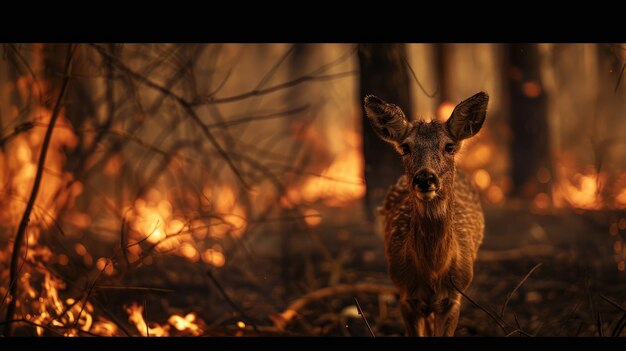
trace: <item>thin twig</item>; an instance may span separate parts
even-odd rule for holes
[[[221,284],[216,278],[210,270],[206,272],[206,273],[209,278],[218,289],[223,297],[231,307],[241,314],[245,318],[247,319],[257,333],[259,332],[257,327],[252,318],[248,316],[246,312],[233,301],[228,295],[224,289]]]
[[[50,120],[49,126],[45,134],[41,150],[37,169],[30,197],[20,222],[13,246],[10,269],[10,276],[9,281],[14,283],[17,279],[21,245],[30,219],[30,215],[36,200],[41,182],[43,174],[45,162],[55,123],[60,113],[62,100],[63,100],[67,86],[69,82],[69,73],[75,47],[72,43],[68,45],[67,57],[64,71],[65,75]],[[10,293],[11,298],[5,316],[5,320],[11,320],[14,314],[17,300],[17,288],[18,284],[11,284]],[[12,336],[12,324],[6,324],[4,328],[4,336]]]
[[[107,57],[120,69],[149,87],[160,92],[176,101],[187,113],[191,118],[200,128],[213,147],[215,148],[245,189],[249,190],[250,188],[232,159],[219,143],[208,127],[202,121],[190,103],[180,96],[176,94],[169,89],[153,81],[128,67],[118,59],[112,56],[99,46],[94,44],[91,44],[101,55]]]
[[[617,81],[614,89],[614,93],[617,93],[619,87],[625,71],[626,67],[626,63],[624,64],[623,64]]]
[[[226,128],[245,123],[259,121],[281,118],[283,118],[289,115],[299,113],[311,107],[307,104],[307,105],[300,106],[289,110],[256,115],[257,116],[249,116],[240,118],[211,124],[207,124],[207,128]]]
[[[602,294],[598,294],[601,298],[607,302],[621,311],[625,313],[626,313],[626,308],[623,307],[619,304],[618,303]]]
[[[89,288],[89,289],[85,297],[85,300],[81,307],[81,308],[76,318],[76,320],[74,324],[74,327],[76,327],[85,308],[92,293],[97,282],[101,276],[108,266],[110,262],[111,261],[107,260],[103,268],[101,269]]]
[[[282,64],[291,54],[295,49],[296,48],[296,44],[292,44],[290,47],[264,76],[259,83],[255,88],[257,90],[263,88],[271,79]]]
[[[597,314],[597,318],[596,318],[598,333],[599,337],[603,337],[604,336],[603,334],[602,321],[601,314],[598,310]]]
[[[617,337],[619,336],[626,325],[625,320],[626,322],[626,312],[624,313],[623,313],[621,318],[617,322],[611,335],[613,337]]]
[[[221,98],[208,97],[193,105],[208,104],[219,104],[233,102],[246,99],[255,96],[259,96],[268,94],[296,86],[305,82],[314,81],[324,81],[338,79],[353,76],[358,72],[355,71],[347,71],[338,73],[316,76],[306,75],[290,81],[272,86],[264,89],[254,89],[248,92]]]
[[[422,85],[412,67],[409,63],[405,56],[404,58],[403,56],[404,63],[405,62],[409,69],[415,81],[420,89],[426,96],[430,98],[434,98],[437,95],[439,87],[438,86],[432,94],[429,94]]]
[[[616,337],[620,335],[624,327],[623,323],[626,321],[626,308],[622,307],[620,304],[602,294],[599,294],[600,297],[607,302],[618,309],[623,312],[622,316],[617,322],[611,334],[612,337]]]
[[[368,329],[372,337],[375,337],[375,335],[372,330],[364,314],[358,301],[356,297],[353,297],[359,314],[362,318]]]
[[[503,318],[505,310],[509,301],[512,296],[523,284],[530,276],[534,271],[542,265],[541,261],[540,263],[536,264],[525,276],[516,286],[508,295],[505,301],[502,306],[500,314],[500,317]]]
[[[10,319],[12,320],[7,320],[0,322],[0,325],[5,325],[5,329],[7,325],[10,325],[16,323],[24,323],[29,324],[36,327],[40,327],[52,332],[58,335],[62,336],[64,334],[62,334],[53,328],[43,324],[36,323],[26,319]]]
[[[506,328],[498,316],[493,313],[486,308],[477,303],[457,287],[454,282],[452,276],[450,276],[449,279],[451,284],[455,290],[456,290],[465,298],[476,307],[477,307],[483,311],[493,319],[503,331],[505,335],[509,333],[508,332]]]

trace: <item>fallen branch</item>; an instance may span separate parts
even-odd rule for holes
[[[295,300],[281,313],[277,315],[270,316],[270,318],[278,329],[283,330],[298,314],[298,312],[310,303],[316,301],[330,297],[341,295],[370,294],[393,294],[397,293],[396,288],[389,285],[382,285],[378,284],[364,283],[365,284],[345,285],[340,285],[324,288],[311,292],[300,297]]]

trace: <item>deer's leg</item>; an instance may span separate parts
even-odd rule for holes
[[[406,336],[418,336],[418,320],[417,315],[412,305],[406,301],[401,301],[401,311],[405,326]],[[423,325],[423,320],[422,323]]]
[[[452,303],[448,311],[438,317],[443,321],[442,326],[442,331],[441,335],[446,336],[454,336],[455,331],[458,324],[460,313],[460,300],[456,299]]]

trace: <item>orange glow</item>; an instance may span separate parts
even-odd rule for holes
[[[621,240],[616,240],[613,245],[613,249],[615,253],[616,254],[621,254],[622,250],[622,244]]]
[[[246,325],[243,321],[238,321],[237,323],[237,327],[241,329],[243,329],[247,326]]]
[[[535,197],[533,203],[536,208],[540,210],[545,210],[549,208],[550,204],[550,197],[545,193],[538,193]]]
[[[320,224],[322,220],[322,219],[318,210],[312,209],[306,209],[304,212],[304,220],[310,227],[314,227]]]
[[[541,167],[537,172],[537,179],[540,183],[545,184],[546,184],[551,180],[551,176],[549,171],[547,168],[543,167]]]
[[[486,190],[489,186],[491,182],[491,177],[487,171],[483,169],[480,169],[475,172],[474,171],[473,179],[476,185],[482,190]]]
[[[626,206],[626,188],[624,189],[623,189],[616,195],[615,199],[619,206]]]
[[[341,148],[337,150],[336,157],[329,166],[323,169],[318,176],[307,176],[302,184],[293,186],[289,188],[285,197],[280,200],[283,207],[291,207],[295,204],[306,203],[310,204],[319,201],[330,207],[344,207],[363,197],[365,193],[365,184],[362,178],[364,161],[361,149],[361,136],[355,132],[341,132],[337,137],[341,142]],[[318,139],[316,143],[322,143]]]
[[[626,229],[626,218],[621,218],[618,223],[618,226],[619,230],[623,230]]]
[[[76,253],[81,256],[85,256],[87,254],[87,250],[85,246],[83,244],[77,243],[74,248],[75,248]]]
[[[224,185],[222,186],[205,186],[203,192],[206,197],[211,200],[210,204],[219,217],[211,220],[211,226],[209,230],[210,235],[215,238],[221,238],[228,233],[235,238],[241,237],[247,228],[247,218],[245,209],[237,200],[236,190],[229,186]]]
[[[504,194],[502,190],[499,186],[495,185],[492,185],[487,192],[487,199],[491,202],[495,204],[498,204],[504,201]]]
[[[618,234],[618,224],[616,223],[612,223],[609,228],[609,231],[610,235],[615,236]]]
[[[180,253],[185,257],[192,261],[197,261],[199,258],[199,254],[195,247],[193,246],[189,243],[185,242],[180,247]]]
[[[456,106],[453,102],[445,101],[441,103],[437,109],[437,116],[438,120],[443,121],[447,120],[449,118],[453,111]]]
[[[617,265],[617,269],[620,271],[624,271],[626,267],[625,263],[624,261],[620,261]]]
[[[542,90],[541,86],[536,82],[532,81],[529,81],[524,83],[522,89],[525,95],[531,98],[535,98],[539,96],[541,94]]]
[[[69,263],[69,259],[67,255],[62,254],[58,256],[57,261],[60,265],[64,266],[68,264]]]
[[[602,207],[602,199],[598,191],[598,175],[591,171],[584,173],[576,173],[571,177],[571,181],[568,177],[561,177],[560,181],[553,188],[554,197],[556,205],[561,206],[565,203],[575,208],[588,209],[598,209]],[[604,176],[599,175],[601,182]]]
[[[222,267],[225,263],[225,257],[222,252],[219,251],[214,249],[208,249],[203,252],[202,257],[203,261],[216,267]]]
[[[119,154],[115,154],[110,157],[104,167],[104,174],[108,176],[115,176],[119,174],[122,166],[123,164],[123,160],[121,155]]]

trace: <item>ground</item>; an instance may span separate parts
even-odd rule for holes
[[[398,336],[404,333],[397,300],[386,274],[382,240],[374,226],[359,218],[354,208],[320,209],[323,221],[311,230],[296,230],[297,226],[284,225],[275,227],[288,232],[260,230],[236,246],[225,269],[212,269],[210,277],[204,267],[173,257],[155,260],[154,264],[127,278],[128,285],[169,287],[174,293],[148,293],[145,297],[151,321],[164,321],[169,314],[196,311],[206,322],[204,335],[303,335],[364,336],[371,335],[354,304],[356,297],[375,336]],[[617,270],[614,242],[623,234],[609,235],[610,221],[624,216],[624,211],[561,211],[544,214],[535,214],[510,207],[486,210],[486,234],[475,268],[475,278],[466,294],[473,302],[464,298],[457,336],[593,336],[614,334],[622,323],[625,313],[608,300],[625,307],[626,272]],[[108,292],[112,305],[128,303],[128,292],[117,298]],[[297,313],[285,312],[294,301],[298,306]],[[516,289],[515,288],[534,267],[533,273]],[[510,295],[503,315],[502,306]],[[280,244],[283,250],[277,254],[276,248]],[[136,293],[135,300],[145,296]]]

